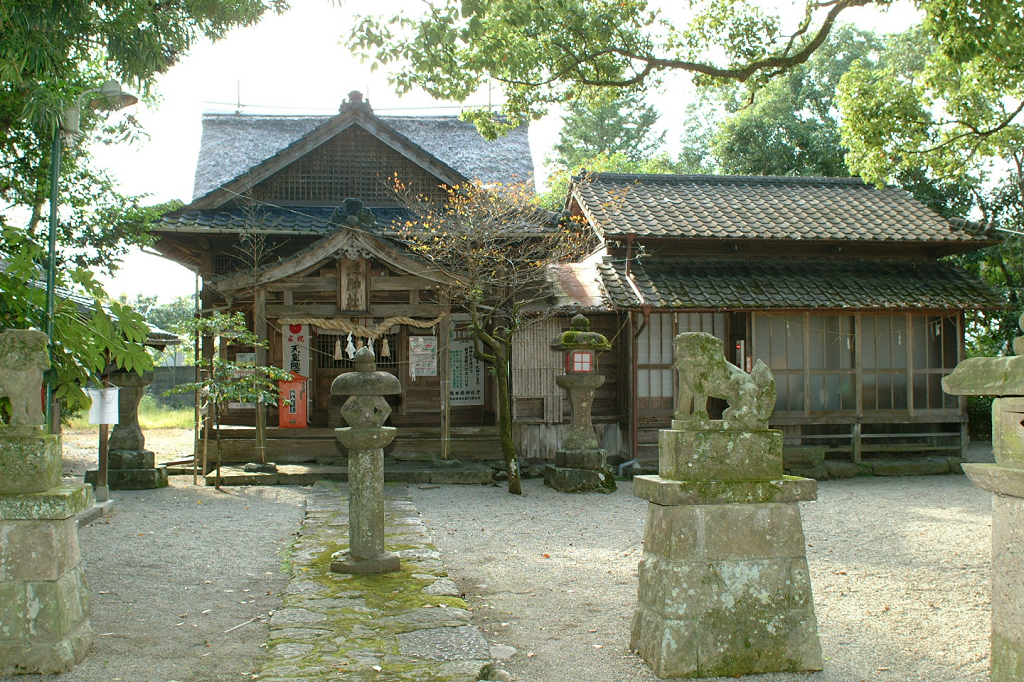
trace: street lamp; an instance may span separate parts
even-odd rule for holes
[[[58,200],[63,134],[72,138],[80,133],[80,120],[83,103],[91,109],[109,111],[115,111],[131,105],[138,101],[137,97],[123,90],[121,84],[115,80],[107,80],[102,86],[84,91],[76,98],[74,106],[65,109],[61,121],[55,126],[51,157],[50,200],[46,294],[46,333],[50,340],[50,353],[51,369],[53,365],[53,322],[55,297],[56,237],[58,226]],[[45,405],[46,425],[50,433],[56,432],[53,423],[53,375],[46,384]]]

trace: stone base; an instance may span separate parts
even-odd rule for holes
[[[784,503],[650,505],[644,540],[645,552],[639,568],[638,605],[632,621],[631,645],[661,678],[735,676],[768,672],[821,670],[822,662],[798,504]],[[808,492],[796,482],[779,487],[782,496],[799,496]]]
[[[107,473],[107,482],[109,490],[141,490],[167,487],[169,483],[166,466],[160,465],[152,468],[134,469],[109,469]],[[98,475],[98,470],[87,470],[85,474],[85,482],[96,486]]]
[[[724,429],[698,429],[694,430],[663,430],[659,432],[659,473],[663,478],[675,480],[704,480],[777,479],[783,476],[783,441],[781,431],[768,429],[751,431]]]
[[[45,434],[38,427],[26,426],[5,426],[0,429],[0,491],[0,495],[34,493],[43,492],[60,485],[62,466],[60,436]]]
[[[603,470],[606,464],[605,460],[606,454],[603,449],[592,448],[590,449],[560,449],[556,451],[555,466],[576,469],[582,469]]]
[[[350,557],[348,552],[338,552],[332,556],[330,570],[335,573],[358,574],[377,574],[401,571],[399,555],[389,552],[384,552],[374,557],[366,559],[357,559]]]
[[[86,485],[53,488],[41,493],[18,495],[0,495],[0,562],[0,676],[19,673],[55,674],[69,670],[84,658],[92,642],[88,592],[79,552],[76,514],[92,503],[91,491]]]
[[[1018,682],[1024,678],[1024,469],[1013,466],[973,463],[964,465],[965,471],[974,484],[994,494],[992,514],[992,629],[991,682]]]
[[[108,454],[108,469],[147,469],[155,467],[155,455],[152,451],[142,449],[138,450],[110,450]]]
[[[577,493],[594,492],[611,493],[618,489],[613,475],[609,467],[604,466],[600,469],[585,469],[553,466],[548,464],[545,469],[544,484],[560,492]]]

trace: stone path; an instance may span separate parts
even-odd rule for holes
[[[503,676],[492,668],[489,645],[470,620],[470,613],[454,582],[449,578],[417,509],[412,504],[404,486],[386,486],[386,546],[401,557],[402,571],[390,574],[365,576],[330,573],[331,554],[348,546],[348,509],[347,486],[323,480],[311,487],[304,521],[292,553],[291,580],[280,609],[270,618],[269,658],[256,678],[264,682],[366,682],[466,682]]]

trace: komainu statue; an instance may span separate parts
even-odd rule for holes
[[[688,332],[677,335],[674,341],[675,365],[679,373],[679,390],[675,420],[690,421],[692,426],[713,426],[707,411],[708,397],[724,399],[730,405],[723,413],[722,422],[714,425],[724,428],[751,429],[766,429],[769,417],[774,409],[776,394],[774,377],[769,369],[761,360],[757,360],[750,375],[725,359],[723,341],[715,336],[701,332]]]
[[[10,424],[15,425],[40,425],[45,421],[41,405],[41,390],[43,379],[43,373],[50,365],[48,350],[48,336],[39,330],[9,329],[0,333],[0,397],[10,398]]]

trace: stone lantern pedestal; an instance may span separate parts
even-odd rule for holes
[[[993,494],[992,529],[992,559],[991,682],[1018,682],[1024,679],[1024,425],[1024,337],[1014,341],[1015,357],[974,358],[963,361],[942,382],[945,392],[955,395],[1001,396],[992,403],[993,447],[996,464],[964,463],[962,468],[973,484]]]
[[[384,540],[385,523],[383,449],[394,440],[397,429],[382,425],[392,411],[383,396],[401,392],[400,380],[388,372],[376,371],[372,351],[366,346],[354,354],[355,371],[337,376],[332,385],[331,394],[350,396],[340,410],[350,427],[336,429],[337,439],[349,450],[349,550],[333,555],[330,569],[335,573],[372,574],[400,571],[400,560],[396,554],[386,551]]]
[[[605,383],[605,377],[597,372],[597,353],[611,348],[610,342],[601,334],[589,331],[590,321],[582,315],[576,315],[572,320],[570,329],[552,340],[552,348],[566,351],[566,373],[555,377],[556,384],[568,393],[572,409],[571,422],[562,447],[556,451],[555,464],[545,468],[545,484],[561,492],[614,492],[617,488],[611,469],[605,462],[605,451],[599,447],[592,421],[592,408],[595,391]]]
[[[765,426],[775,400],[774,380],[763,363],[750,377],[724,360],[720,340],[708,337],[719,346],[715,357],[709,349],[704,358],[682,357],[677,343],[676,362],[683,380],[694,379],[680,388],[680,402],[672,428],[659,433],[659,475],[634,477],[633,494],[649,501],[643,556],[639,568],[638,603],[631,623],[631,645],[661,678],[735,676],[767,672],[821,670],[822,664],[798,502],[815,499],[815,480],[783,476],[781,432]],[[708,420],[704,407],[708,395],[727,399],[731,406],[723,420]]]
[[[165,466],[155,464],[155,453],[145,448],[145,437],[138,420],[138,409],[146,386],[153,382],[153,372],[147,372],[142,375],[132,372],[117,371],[110,374],[111,383],[119,387],[118,398],[118,422],[111,431],[108,443],[108,460],[107,485],[110,490],[132,490],[161,488],[168,486],[168,475]],[[96,485],[98,480],[98,470],[88,470],[85,475],[85,482]]]
[[[0,676],[21,673],[55,674],[70,670],[86,656],[93,638],[89,617],[89,598],[79,550],[75,515],[93,505],[91,488],[83,484],[62,485],[61,437],[44,433],[38,423],[44,421],[39,405],[41,370],[26,382],[21,393],[12,397],[12,425],[0,425]],[[0,335],[0,376],[8,378],[30,372],[31,365],[48,366],[46,335],[36,331],[10,330]],[[21,414],[14,402],[29,401],[27,413]],[[5,387],[9,393],[14,386],[8,383]]]

